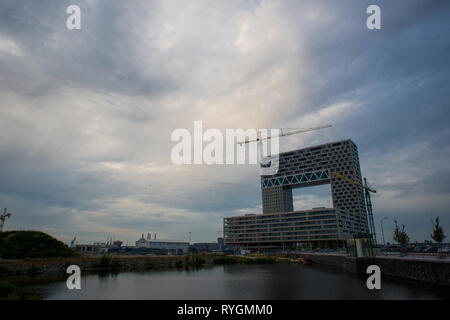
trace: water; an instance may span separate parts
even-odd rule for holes
[[[105,275],[95,274],[89,274],[82,277],[82,290],[67,290],[65,278],[57,277],[50,278],[43,276],[36,277],[28,280],[27,287],[32,288],[42,294],[44,299],[159,299],[180,300],[203,299],[210,300],[221,299],[225,300],[234,299],[262,300],[267,299],[439,299],[448,298],[448,290],[443,291],[416,283],[401,281],[382,277],[382,290],[368,290],[365,283],[366,279],[354,276],[331,267],[315,265],[311,266],[275,264],[277,265],[232,265],[208,267],[196,270],[172,270],[140,272],[126,272]]]

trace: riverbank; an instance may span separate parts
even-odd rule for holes
[[[68,266],[73,265],[78,265],[84,271],[101,271],[105,270],[130,271],[142,271],[154,269],[171,268],[193,268],[205,265],[240,264],[248,264],[295,263],[300,261],[283,257],[265,256],[231,256],[211,254],[201,254],[199,255],[169,256],[125,256],[113,255],[81,256],[66,258],[53,258],[15,259],[4,259],[0,260],[0,274],[5,277],[9,276],[58,272],[65,272]]]
[[[450,259],[435,259],[412,257],[405,256],[403,257],[397,257],[381,256],[356,258],[343,255],[335,254],[305,253],[296,254],[296,258],[300,258],[313,263],[335,266],[347,272],[359,275],[367,275],[366,271],[368,266],[373,265],[379,265],[382,275],[403,279],[412,280],[438,286],[450,287]]]

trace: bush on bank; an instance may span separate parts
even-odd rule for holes
[[[77,253],[71,249],[65,244],[45,233],[38,231],[8,231],[0,233],[0,256],[4,259],[15,259],[38,258],[63,257],[72,257],[77,255]]]
[[[120,269],[121,268],[121,264],[118,260],[113,258],[111,255],[107,254],[103,254],[98,263],[94,264],[94,268],[98,268],[104,270],[116,269]]]
[[[34,292],[30,292],[24,291],[19,288],[15,285],[5,280],[0,280],[0,300],[37,300],[41,299],[41,296]]]

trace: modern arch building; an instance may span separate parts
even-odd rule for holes
[[[281,153],[279,160],[279,169],[276,175],[268,176],[261,176],[262,205],[263,213],[259,215],[251,215],[224,218],[224,235],[226,244],[255,248],[259,250],[263,248],[270,249],[301,244],[307,242],[317,246],[339,246],[348,238],[356,234],[369,232],[364,195],[363,189],[334,176],[332,171],[362,184],[362,180],[357,147],[353,141],[345,140],[312,147]],[[292,189],[297,188],[303,188],[323,184],[330,185],[333,208],[314,208],[310,210],[294,211]]]

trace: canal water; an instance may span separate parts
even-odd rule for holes
[[[38,276],[27,280],[26,288],[33,289],[43,296],[43,299],[164,299],[177,300],[204,299],[209,300],[222,299],[226,300],[233,299],[263,300],[268,299],[425,299],[446,299],[450,296],[448,291],[419,284],[388,278],[382,276],[381,283],[381,290],[368,290],[366,286],[366,279],[343,272],[332,267],[315,265],[310,266],[283,264],[273,265],[231,265],[207,267],[195,270],[174,269],[143,272],[122,272],[114,274],[88,274],[82,276],[81,285],[81,290],[68,290],[65,278],[60,277]]]

